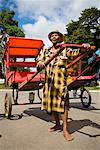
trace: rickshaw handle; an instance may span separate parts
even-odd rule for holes
[[[57,50],[55,54],[52,54],[50,58],[45,62],[43,63],[45,64],[44,67],[39,70],[28,78],[28,81],[25,80],[25,81],[20,84],[18,88],[21,89],[23,87],[33,79],[39,72],[43,69],[56,57],[66,48],[69,47],[76,47],[84,49],[86,49],[83,45],[77,44],[61,44],[59,48]],[[95,46],[90,46],[89,49],[95,49]]]

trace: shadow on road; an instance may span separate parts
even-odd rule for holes
[[[88,119],[78,120],[73,120],[72,118],[68,118],[68,122],[69,132],[71,133],[78,132],[82,134],[86,135],[90,137],[95,137],[100,136],[100,134],[96,133],[95,135],[91,134],[93,135],[83,132],[84,131],[79,131],[84,127],[88,127],[86,126],[92,127],[98,129],[100,129],[100,125]],[[29,108],[23,111],[23,113],[19,115],[20,114],[15,114],[10,117],[9,119],[12,120],[18,120],[24,117],[34,116],[38,118],[44,120],[42,121],[51,122],[54,124],[56,122],[52,121],[51,115],[50,115],[45,111],[41,111],[41,108],[40,107],[32,108],[34,107],[30,108]],[[79,105],[76,105],[76,103],[71,103],[71,107],[76,107],[74,108],[82,109],[83,107]],[[93,107],[92,107],[88,109],[91,110],[99,110],[97,109]],[[2,118],[5,116],[1,115],[1,121],[2,119]],[[87,109],[86,109],[87,111],[89,110]]]
[[[92,120],[87,119],[79,120],[74,120],[71,118],[69,118],[68,127],[69,125],[69,132],[71,133],[78,132],[82,134],[86,135],[90,137],[95,137],[100,136],[100,134],[97,134],[93,135],[80,131],[78,131],[84,127],[89,126],[95,128],[100,129],[100,125],[96,123],[91,121]],[[40,110],[40,108],[30,108],[26,110],[25,109],[23,113],[28,115],[29,116],[34,116],[45,121],[55,123],[53,122],[52,121],[51,116],[45,112]],[[23,116],[24,118],[24,115]]]
[[[0,139],[2,137],[1,133],[0,135]]]
[[[90,137],[95,137],[100,136],[100,134],[97,134],[93,135],[80,131],[78,131],[84,127],[88,127],[86,126],[92,127],[98,129],[100,129],[100,125],[88,119],[78,120],[74,120],[71,118],[69,119],[72,121],[70,121],[68,125],[69,125],[69,129],[70,133],[73,133],[77,131],[77,132],[81,133]]]
[[[70,107],[83,110],[86,111],[96,110],[100,110],[100,109],[93,106],[91,106],[87,108],[83,107],[84,106],[80,103],[82,102],[71,102],[70,105]],[[100,114],[100,112],[96,112],[94,113]]]
[[[45,111],[41,111],[41,108],[39,107],[37,108],[30,108],[26,110],[25,109],[23,113],[28,115],[29,116],[34,116],[39,118],[45,121],[50,122],[52,121],[52,119],[50,115]]]
[[[0,114],[0,120],[3,120],[5,118],[4,114]]]

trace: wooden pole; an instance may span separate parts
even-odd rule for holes
[[[57,50],[55,54],[52,54],[50,58],[45,62],[44,61],[45,66],[43,68],[39,70],[35,73],[29,77],[28,81],[26,80],[19,85],[18,89],[20,90],[22,88],[32,80],[39,72],[43,69],[56,57],[66,48],[68,47],[72,47],[76,48],[74,47],[78,48],[82,48],[83,50],[87,49],[82,46],[83,45],[77,44],[63,44],[61,45],[60,46]],[[90,46],[92,47],[88,48],[93,50],[95,47],[94,46]]]

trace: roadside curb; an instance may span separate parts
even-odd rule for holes
[[[89,90],[89,92],[100,92],[100,90]]]

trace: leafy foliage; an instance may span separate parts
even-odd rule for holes
[[[13,18],[15,14],[15,12],[13,10],[9,12],[8,12],[4,9],[2,9],[2,11],[0,15],[0,28],[5,29],[6,29],[8,34],[11,36],[13,36],[24,37],[25,35],[22,30],[18,27],[18,21],[14,20]]]
[[[95,45],[96,47],[100,47],[100,10],[97,9],[97,8],[91,7],[93,8],[86,9],[82,11],[81,15],[78,20],[79,21],[70,21],[72,22],[66,25],[67,35],[65,35],[65,42],[72,43],[87,43],[87,42],[91,44],[91,45]]]

